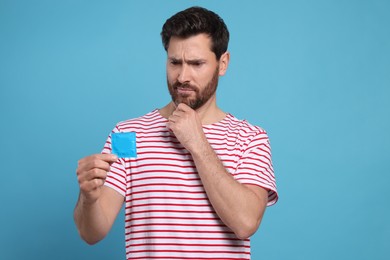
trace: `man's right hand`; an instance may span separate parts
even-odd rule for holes
[[[90,156],[85,157],[79,160],[78,165],[77,171],[76,171],[80,188],[80,195],[83,203],[91,204],[95,202],[100,197],[101,193],[101,189],[104,183],[111,164],[118,160],[118,156],[111,154],[95,154]]]
[[[92,244],[96,243],[105,237],[111,228],[123,204],[124,197],[112,188],[103,185],[107,176],[111,164],[118,160],[117,156],[110,154],[96,154],[81,159],[78,163],[77,173],[80,190],[80,195],[74,213],[74,219],[80,235],[87,243]]]

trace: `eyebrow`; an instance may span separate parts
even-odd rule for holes
[[[195,58],[197,59],[190,59],[186,60],[186,63],[191,64],[197,64],[206,62],[206,60],[204,59],[198,58],[200,59]],[[167,58],[172,62],[176,62],[181,63],[183,62],[183,59],[179,58],[171,57]]]

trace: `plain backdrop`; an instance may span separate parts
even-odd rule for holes
[[[169,102],[165,73],[165,54],[159,34],[166,19],[177,12],[193,5],[203,6],[220,14],[229,27],[231,35],[230,45],[231,61],[227,75],[221,78],[218,90],[218,104],[225,111],[266,129],[270,136],[280,199],[275,206],[268,208],[260,229],[252,238],[252,259],[292,260],[311,259],[321,260],[336,259],[390,259],[390,39],[390,1],[371,0],[225,1],[106,1],[0,0],[0,177],[0,259],[8,260],[19,259],[125,259],[123,220],[122,214],[105,240],[94,246],[87,246],[79,237],[73,221],[73,210],[79,193],[75,170],[80,157],[100,152],[107,136],[118,121],[140,116]]]

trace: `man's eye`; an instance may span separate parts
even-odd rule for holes
[[[202,62],[194,62],[190,64],[194,65],[192,66],[198,67],[202,65],[204,63]]]

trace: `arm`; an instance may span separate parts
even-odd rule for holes
[[[211,203],[216,212],[221,219],[238,237],[242,239],[250,237],[258,228],[265,210],[268,199],[268,192],[263,188],[253,185],[245,185],[238,182],[233,177],[224,167],[222,163],[208,142],[203,132],[197,113],[186,105],[180,104],[170,118],[168,126],[174,133],[178,139],[182,144],[191,154],[206,192]]]
[[[222,163],[206,140],[199,149],[191,152],[196,166],[206,192],[211,203],[217,214],[226,225],[231,228],[238,238],[243,239],[247,238],[256,232],[259,226],[266,208],[268,197],[268,192],[263,188],[253,185],[244,185],[235,180],[231,174],[227,172]]]
[[[74,219],[80,235],[88,244],[95,244],[106,236],[115,220],[116,217],[120,210],[124,200],[123,196],[112,189],[103,185],[111,164],[116,161],[116,157],[110,154],[98,154],[80,159],[77,170],[78,180],[80,188],[80,193],[78,201],[74,211]]]

